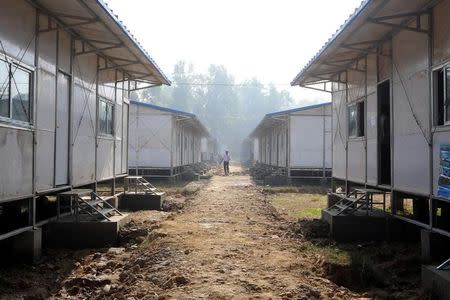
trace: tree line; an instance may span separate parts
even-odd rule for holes
[[[172,87],[162,86],[133,93],[131,98],[162,106],[184,111],[196,114],[201,121],[209,130],[212,136],[217,139],[223,151],[228,148],[237,158],[242,141],[246,138],[257,125],[264,115],[268,113],[285,109],[293,105],[293,100],[288,91],[278,90],[274,84],[265,85],[255,78],[250,79],[237,83],[233,77],[223,65],[210,65],[206,73],[196,72],[193,65],[180,60],[174,67],[172,75]]]

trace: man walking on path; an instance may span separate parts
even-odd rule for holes
[[[225,156],[224,154],[223,160],[224,170],[225,176],[228,176],[229,174],[229,165],[231,158],[228,151],[225,151]]]

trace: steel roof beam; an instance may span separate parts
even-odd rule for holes
[[[351,47],[365,45],[372,45],[380,43],[381,40],[371,40],[369,41],[358,42],[350,43],[344,43],[343,46],[346,46]]]
[[[374,20],[370,20],[371,23],[381,25],[390,27],[402,30],[410,31],[427,34],[429,33],[429,30],[427,29],[421,29],[420,27],[420,23],[417,24],[419,25],[415,27],[411,27],[406,25],[394,24],[387,22],[380,21]]]
[[[426,14],[429,14],[429,11],[424,10],[426,11],[420,10],[422,11],[411,12],[399,14],[383,16],[379,17],[375,17],[371,18],[371,20],[376,21],[384,21],[389,20],[415,16],[416,17]]]
[[[86,55],[84,54],[100,53],[100,55],[102,51],[116,49],[122,48],[125,46],[122,44],[118,44],[113,46],[103,48],[99,48],[93,47],[95,49],[91,50],[85,51],[84,50],[80,52],[75,53],[75,56]],[[119,65],[115,66],[118,67],[119,67]],[[91,45],[90,47],[92,47]]]
[[[62,30],[72,28],[83,26],[96,23],[100,21],[97,19],[91,19],[91,20],[73,24],[67,24],[55,27],[56,28],[50,28],[43,30],[39,30],[39,33],[45,33],[58,30]]]
[[[59,17],[66,18],[74,19],[79,20],[83,20],[88,21],[93,19],[89,17],[87,17],[77,16],[68,14],[60,13],[53,13]]]
[[[44,14],[48,16],[54,20],[56,22],[63,26],[67,25],[60,18],[50,11],[38,3],[34,0],[25,0],[29,3],[36,8],[39,12]],[[92,49],[97,49],[96,47],[89,42],[84,39],[79,33],[73,30],[73,28],[65,28],[64,30],[71,34],[74,38],[86,43],[88,46],[94,48]],[[118,65],[117,63],[106,55],[102,53],[98,53],[98,55],[106,60],[108,60],[113,64]],[[127,74],[126,70],[121,69],[121,71],[125,74]],[[121,59],[124,60],[126,59]]]
[[[120,43],[120,41],[115,42],[101,41],[103,40],[89,39],[84,38],[82,39],[77,39],[79,40],[91,43],[103,44],[108,45],[116,45]]]
[[[76,0],[79,4],[85,8],[92,16],[96,16],[95,12],[86,4],[84,0]],[[101,20],[101,23],[106,29],[108,31],[118,40],[120,41],[121,40],[119,36],[112,30],[103,22]],[[128,48],[129,53],[133,56],[135,60],[139,60],[139,59],[135,53],[134,53],[129,49]],[[147,69],[153,76],[158,77],[152,69],[148,69],[147,67]]]
[[[151,88],[158,86],[159,86],[163,85],[160,83],[157,83],[153,84],[147,84],[147,86],[145,86],[137,88],[137,87],[133,89],[130,89],[130,91],[136,91],[143,90]]]
[[[99,71],[102,71],[114,69],[119,69],[125,67],[130,66],[141,63],[139,62],[132,62],[130,63],[124,64],[113,66],[108,66],[103,68],[99,68]]]

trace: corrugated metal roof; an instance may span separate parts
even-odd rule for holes
[[[347,26],[353,22],[354,20],[364,8],[368,5],[370,1],[374,1],[372,0],[364,0],[359,7],[355,9],[354,13],[350,15],[350,16],[340,27],[328,40],[316,54],[307,64],[297,75],[291,83],[292,86],[298,84],[297,82],[304,72],[304,71],[308,69],[319,56],[329,47],[344,30]]]
[[[165,80],[167,85],[171,85],[171,82],[147,51],[140,43],[134,36],[126,27],[124,24],[114,12],[108,5],[105,1],[101,0],[97,0],[98,2],[103,8],[115,21],[128,36],[139,49],[147,58],[154,66]]]
[[[336,75],[348,69],[369,54],[376,54],[379,46],[383,43],[390,40],[390,38],[401,30],[402,26],[406,26],[417,19],[417,15],[421,14],[426,14],[427,10],[437,4],[439,0],[365,0],[361,4],[350,17],[325,44],[292,81],[290,85],[299,85],[304,86],[322,83],[339,81]],[[407,30],[413,30],[416,28],[411,27]],[[419,23],[424,26],[426,22]],[[427,31],[421,28],[422,32]],[[380,17],[383,21],[379,21]]]
[[[33,0],[28,2],[33,5],[43,14],[47,14],[59,23],[61,27],[71,32],[75,39],[81,41],[86,44],[86,51],[90,53],[94,52],[107,59],[110,63],[109,67],[114,67],[126,73],[129,80],[141,81],[155,85],[165,84],[170,85],[171,83],[156,63],[147,52],[103,0]]]

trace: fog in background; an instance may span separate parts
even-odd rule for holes
[[[265,113],[330,101],[328,94],[297,87],[290,87],[289,83],[354,11],[360,4],[362,0],[317,0],[313,1],[299,0],[163,0],[105,0],[157,63],[173,82],[173,86],[153,89],[132,96],[157,104],[196,113],[222,145],[238,155],[240,142],[256,125]]]
[[[228,149],[237,157],[240,153],[240,146],[242,142],[251,132],[266,113],[286,109],[292,106],[294,100],[287,91],[280,90],[272,84],[264,85],[255,78],[237,82],[224,66],[211,65],[205,73],[197,72],[192,64],[181,61],[175,65],[171,78],[173,82],[172,87],[162,86],[133,93],[131,97],[134,100],[139,100],[196,114],[209,130],[213,138],[217,138],[222,151]]]

